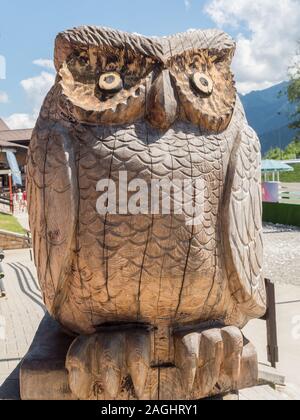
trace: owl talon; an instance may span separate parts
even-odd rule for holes
[[[96,370],[94,372],[95,376],[101,376],[103,385],[104,393],[108,395],[108,399],[114,400],[118,396],[121,384],[122,366],[122,360],[124,345],[124,338],[122,334],[107,334],[103,333],[98,335],[97,340],[98,345],[95,350],[94,356],[96,356],[92,363],[92,367],[94,362]]]
[[[198,367],[198,390],[202,396],[209,395],[214,388],[218,381],[220,375],[222,360],[223,362],[223,343],[222,339],[221,330],[217,329],[213,329],[204,332],[201,334],[200,343],[200,354]]]
[[[241,365],[242,357],[244,342],[243,336],[241,332],[238,328],[232,327],[227,327],[222,330],[222,335],[224,346],[224,356],[223,369],[225,376],[229,379],[228,387],[234,390],[238,390],[238,384],[241,372]]]
[[[132,380],[137,397],[141,399],[144,392],[149,372],[150,366],[150,360],[151,356],[150,347],[150,340],[148,334],[139,332],[140,333],[136,333],[128,334],[126,342],[126,354],[127,364],[128,370]]]
[[[66,367],[69,373],[69,383],[72,393],[81,400],[92,400],[96,399],[105,400],[116,400],[121,395],[126,394],[127,398],[136,396],[140,399],[144,392],[150,367],[150,339],[147,332],[137,332],[120,333],[114,332],[101,332],[89,337],[80,337],[75,340],[71,346],[68,353],[66,363]],[[135,390],[128,388],[128,378],[131,378]]]
[[[177,345],[175,345],[175,364],[179,369],[182,382],[183,388],[188,390],[188,392],[192,392],[192,388],[193,389],[197,371],[199,355],[200,347],[200,334],[194,333],[186,336],[177,340]]]
[[[256,372],[257,358],[254,347],[250,344],[245,344],[243,335],[239,329],[235,327],[226,327],[221,329],[213,329],[204,331],[200,333],[194,333],[183,336],[176,336],[175,341],[175,362],[180,374],[183,389],[187,392],[186,398],[200,399],[205,397],[237,390],[247,386],[253,386],[257,381],[257,377],[251,376],[251,372]]]

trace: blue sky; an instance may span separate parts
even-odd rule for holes
[[[0,116],[5,118],[8,123],[15,127],[32,125],[43,97],[53,82],[54,72],[51,68],[54,40],[57,33],[65,29],[84,24],[90,24],[108,26],[127,31],[142,33],[146,35],[162,35],[171,34],[193,28],[221,27],[235,37],[238,42],[238,52],[234,66],[240,92],[245,92],[255,89],[261,89],[286,79],[286,72],[289,62],[296,49],[296,38],[300,39],[299,23],[300,19],[300,0],[258,0],[254,2],[247,0],[110,0],[54,0],[50,1],[32,0],[8,0],[1,2],[0,29],[0,55],[6,58],[6,80],[0,80]],[[285,33],[288,24],[289,34]]]

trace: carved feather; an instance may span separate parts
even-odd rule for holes
[[[266,299],[263,272],[263,254],[262,221],[261,174],[261,163],[260,142],[254,131],[245,124],[242,129],[231,155],[225,197],[225,234],[224,243],[227,268],[232,295],[240,310],[249,318],[261,317],[266,311]]]
[[[75,160],[70,136],[62,126],[54,123],[50,125],[48,120],[41,115],[38,122],[32,138],[28,159],[28,197],[31,229],[38,276],[44,295],[48,310],[54,315],[59,308],[58,301],[64,291],[65,281],[71,269],[72,252],[74,248],[74,236],[76,224],[77,202]],[[48,96],[43,111],[48,110],[45,116],[49,118],[51,111],[51,105],[52,91]]]

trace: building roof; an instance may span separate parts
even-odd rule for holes
[[[32,135],[33,129],[23,129],[11,130],[4,121],[0,118],[0,147],[9,147],[9,145],[12,147],[17,147],[23,144],[24,146],[28,145],[31,139]]]
[[[293,172],[294,170],[294,168],[280,161],[272,160],[263,160],[262,163],[262,171],[265,172]]]
[[[27,149],[29,148],[23,145],[19,144],[18,144],[11,142],[4,141],[0,140],[0,149],[3,148],[18,148]]]
[[[288,160],[282,161],[285,163],[289,165],[300,164],[300,159],[291,159],[293,160]]]
[[[28,141],[28,143],[31,139],[33,129],[20,129],[18,130],[10,130],[0,131],[0,141],[13,142]]]
[[[9,128],[5,122],[0,118],[0,132],[3,131],[9,130]]]

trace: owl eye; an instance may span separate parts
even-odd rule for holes
[[[191,83],[194,88],[198,91],[202,93],[210,95],[213,91],[213,82],[211,78],[207,75],[203,73],[197,72],[191,76]]]
[[[116,72],[109,72],[101,75],[99,81],[99,86],[101,90],[107,93],[116,93],[122,90],[123,88],[123,82],[121,76]]]

